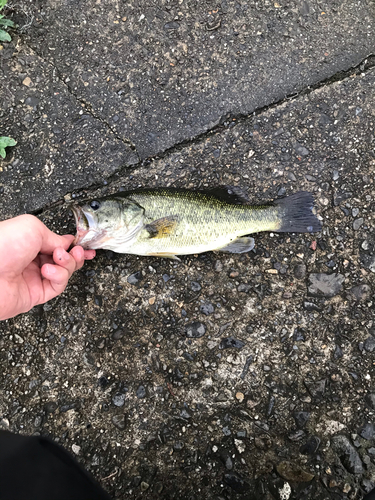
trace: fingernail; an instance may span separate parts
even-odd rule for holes
[[[46,264],[46,272],[49,274],[54,274],[56,273],[56,269],[55,266],[48,264]]]

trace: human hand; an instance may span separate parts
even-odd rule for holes
[[[73,241],[74,235],[67,235],[61,236],[51,231],[38,219],[31,215],[22,215],[18,217],[0,222],[0,320],[7,319],[29,310],[36,305],[45,303],[63,292],[73,272],[82,267],[85,260],[92,260],[95,256],[95,250],[85,250],[80,246],[74,246],[68,254],[67,250]]]

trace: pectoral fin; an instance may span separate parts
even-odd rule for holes
[[[177,224],[177,216],[173,215],[158,219],[149,224],[146,225],[145,228],[149,233],[149,238],[164,238],[168,236],[172,233],[175,228]]]
[[[230,243],[230,244],[216,250],[218,250],[223,252],[234,253],[245,253],[251,251],[254,247],[255,243],[254,238],[250,237],[240,237],[235,240]]]

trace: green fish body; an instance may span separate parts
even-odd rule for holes
[[[155,189],[142,189],[118,193],[99,200],[93,200],[81,207],[76,205],[72,208],[76,218],[77,232],[75,243],[89,249],[108,249],[121,253],[174,258],[178,255],[194,254],[215,250],[237,253],[247,252],[253,248],[254,240],[246,235],[263,231],[286,232],[312,232],[321,230],[321,224],[313,213],[313,198],[310,193],[301,192],[266,205],[252,206],[247,204],[236,188],[225,188],[208,191],[193,191],[171,188],[159,188]]]

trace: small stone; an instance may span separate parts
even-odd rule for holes
[[[335,181],[339,179],[339,172],[337,170],[333,170],[332,175],[332,179]]]
[[[338,294],[342,289],[343,283],[345,279],[343,275],[339,274],[311,273],[309,276],[310,285],[309,286],[308,291],[310,295],[317,296],[332,297]]]
[[[244,441],[240,439],[234,439],[234,443],[237,450],[240,454],[244,453],[246,449],[246,447]]]
[[[217,260],[215,263],[214,270],[217,272],[221,272],[223,270],[223,266],[221,262],[222,261]]]
[[[124,393],[117,393],[113,396],[112,400],[113,404],[118,407],[119,407],[123,406],[125,402],[126,396]]]
[[[375,337],[371,336],[369,336],[365,341],[363,345],[364,349],[368,352],[373,352],[375,349]]]
[[[200,310],[203,314],[208,315],[212,314],[214,311],[214,306],[210,303],[205,303],[207,304],[203,304],[200,306]]]
[[[140,271],[137,272],[131,275],[127,278],[128,283],[134,285],[138,283],[142,278],[142,272]]]
[[[337,435],[332,437],[331,444],[333,449],[339,457],[343,465],[347,470],[349,472],[353,474],[363,474],[363,468],[361,460],[356,450],[351,444],[346,436],[342,435]]]
[[[375,393],[370,393],[366,395],[365,399],[367,404],[373,409],[375,409]]]
[[[245,283],[241,283],[237,288],[238,292],[244,293],[248,293],[250,291],[251,287],[251,285]]]
[[[142,385],[140,385],[137,390],[136,392],[136,396],[140,399],[142,399],[146,397],[146,388]]]
[[[181,409],[180,416],[185,419],[190,419],[191,417],[191,416],[185,408],[182,411]]]
[[[357,216],[359,213],[359,208],[353,208],[352,211],[352,215],[353,217],[357,217]]]
[[[23,81],[22,84],[29,87],[31,85],[31,81],[30,77],[26,77]]]
[[[241,392],[237,392],[236,394],[236,398],[240,403],[243,402],[244,398],[244,394]]]
[[[80,453],[81,447],[79,445],[73,444],[72,446],[72,450],[74,454],[78,455]]]
[[[181,451],[183,449],[184,445],[185,444],[181,441],[178,441],[174,443],[173,447],[174,451]]]
[[[318,398],[322,397],[325,391],[326,380],[322,378],[322,380],[310,382],[311,381],[305,381],[305,385],[307,388],[312,397]]]
[[[235,278],[239,276],[239,272],[237,271],[232,271],[229,275],[231,278]]]
[[[231,431],[228,426],[224,426],[222,429],[223,434],[226,436],[227,436],[231,435]]]
[[[240,340],[236,339],[232,337],[228,337],[223,339],[222,340],[219,347],[220,349],[235,348],[240,349],[244,347],[245,345],[245,343]]]
[[[120,329],[119,329],[112,333],[112,339],[114,340],[118,340],[124,337],[125,333],[124,330]]]
[[[201,286],[198,282],[192,281],[190,285],[191,288],[193,292],[198,292],[200,291],[202,287]]]
[[[283,461],[278,464],[276,468],[279,475],[288,481],[299,482],[308,482],[312,480],[315,476],[315,475],[302,469],[301,467],[296,464],[287,461]]]
[[[224,482],[236,492],[236,493],[241,494],[247,493],[250,489],[250,484],[244,480],[238,475],[234,473],[229,473],[224,475]]]
[[[147,482],[143,481],[142,480],[140,487],[141,487],[141,491],[144,492],[147,490],[148,490],[149,486],[149,484]]]
[[[286,188],[283,186],[282,186],[278,189],[277,194],[279,196],[284,196],[286,193]]]
[[[293,271],[295,279],[302,279],[305,277],[306,271],[306,265],[302,263],[295,266]]]
[[[299,411],[300,412],[295,412],[293,413],[293,417],[295,421],[298,428],[302,429],[306,424],[310,416],[310,414],[309,412]]]
[[[304,307],[307,311],[316,311],[320,312],[322,309],[320,307],[313,303],[308,301],[304,301],[303,305]]]
[[[288,172],[287,177],[290,180],[294,182],[298,181],[297,180],[296,176],[291,172]]]
[[[363,438],[367,440],[371,440],[374,436],[375,431],[374,426],[372,423],[366,423],[359,432],[359,435]]]
[[[293,147],[297,153],[298,154],[302,156],[308,156],[309,154],[309,150],[300,144],[301,143],[295,142],[293,145]]]
[[[300,447],[300,453],[304,455],[311,455],[315,454],[319,447],[321,441],[319,437],[315,436],[311,436],[305,444]]]
[[[362,301],[366,301],[369,297],[371,293],[371,289],[369,285],[365,284],[362,284],[351,288],[348,293],[355,299],[353,300]]]
[[[206,327],[203,323],[199,322],[192,322],[192,323],[186,326],[185,329],[185,336],[189,338],[199,338],[205,335],[206,331]]]
[[[126,420],[124,415],[113,415],[111,420],[112,420],[113,425],[119,429],[120,430],[124,430],[126,426]]]
[[[361,227],[364,221],[364,219],[363,218],[360,218],[356,219],[353,223],[353,229],[356,231]]]
[[[154,296],[152,297],[150,297],[149,300],[149,304],[152,305],[155,303],[156,297]]]

